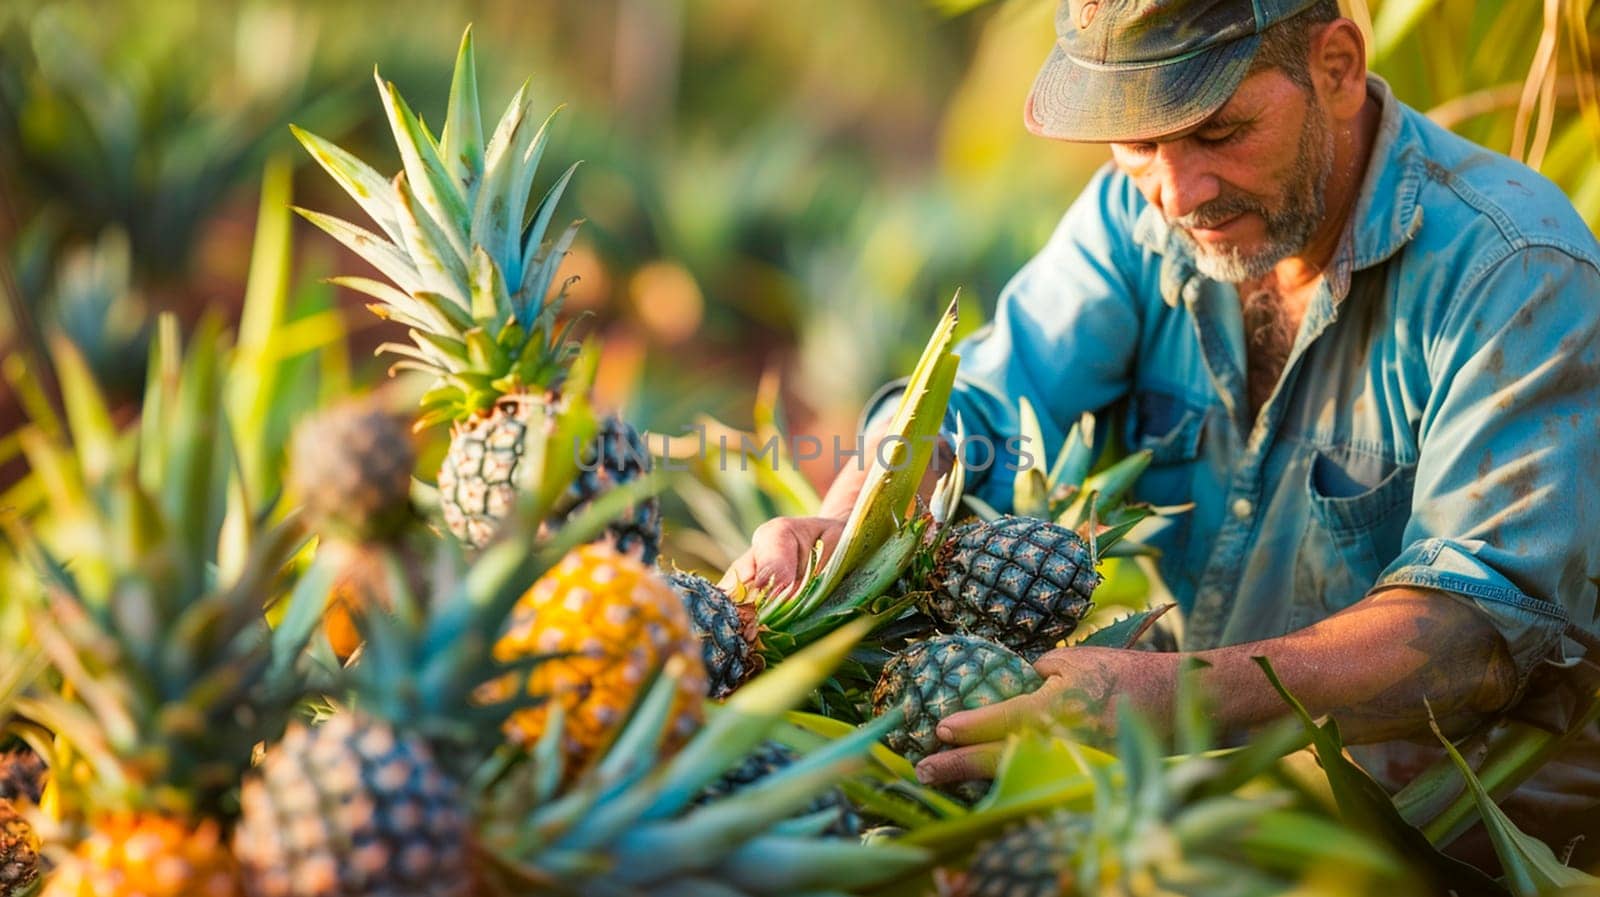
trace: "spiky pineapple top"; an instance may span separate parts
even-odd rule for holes
[[[489,410],[501,395],[558,389],[576,348],[557,321],[565,289],[551,290],[556,271],[575,234],[577,222],[551,241],[546,234],[572,170],[563,174],[529,216],[525,214],[534,177],[546,145],[548,121],[536,123],[527,82],[519,89],[486,143],[483,133],[470,28],[458,53],[444,128],[436,138],[389,82],[377,81],[403,166],[392,181],[335,144],[298,128],[294,132],[308,151],[366,212],[381,234],[319,212],[300,213],[375,266],[393,285],[354,276],[336,281],[376,298],[375,313],[410,327],[411,345],[387,343],[381,349],[403,357],[395,367],[421,370],[437,381],[425,396],[419,426],[464,419]]]
[[[193,337],[187,354],[180,352],[175,318],[162,319],[137,434],[117,434],[103,398],[80,354],[63,342],[55,352],[72,430],[72,447],[41,438],[25,440],[31,464],[61,477],[40,528],[11,533],[41,573],[38,594],[24,596],[34,637],[56,674],[17,702],[17,711],[51,730],[71,748],[51,759],[64,817],[77,822],[119,813],[161,813],[176,819],[226,815],[225,794],[234,787],[255,743],[281,725],[289,705],[266,682],[268,629],[262,612],[297,541],[297,530],[282,526],[243,532],[243,539],[226,546],[223,535],[231,472],[230,441],[221,437],[220,334],[205,329]]]

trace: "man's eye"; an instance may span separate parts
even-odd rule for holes
[[[1157,146],[1152,142],[1134,143],[1126,144],[1128,151],[1134,155],[1143,156],[1149,155],[1155,152]]]
[[[1202,145],[1211,146],[1218,146],[1228,142],[1238,135],[1240,128],[1232,128],[1224,131],[1206,134],[1195,134],[1196,138]]]

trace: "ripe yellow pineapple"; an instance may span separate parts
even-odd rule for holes
[[[220,826],[212,819],[192,826],[165,815],[145,813],[116,814],[98,821],[92,834],[81,842],[71,858],[51,876],[43,897],[115,897],[120,894],[147,897],[240,897],[244,895],[233,856],[220,836]]]
[[[649,567],[601,542],[572,550],[522,597],[494,651],[496,659],[507,662],[538,654],[565,652],[572,654],[538,665],[527,678],[527,694],[548,696],[548,702],[517,711],[506,723],[507,736],[521,746],[537,743],[557,706],[563,712],[563,750],[573,773],[609,743],[656,671],[672,660],[684,664],[666,747],[687,740],[702,720],[706,680],[699,644],[682,603],[669,586]]]
[[[0,897],[9,897],[26,892],[38,878],[40,873],[39,845],[33,830],[9,800],[0,799]]]

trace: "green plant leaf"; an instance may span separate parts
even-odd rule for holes
[[[1469,788],[1503,870],[1503,878],[1514,897],[1537,897],[1561,888],[1588,888],[1600,890],[1600,879],[1569,867],[1557,860],[1549,846],[1519,830],[1494,801],[1455,746],[1442,732],[1430,713],[1430,726]]]

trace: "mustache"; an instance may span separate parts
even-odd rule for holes
[[[1268,218],[1268,208],[1257,198],[1243,194],[1235,193],[1209,201],[1186,215],[1168,220],[1169,225],[1184,229],[1211,228],[1241,214],[1253,212]]]

